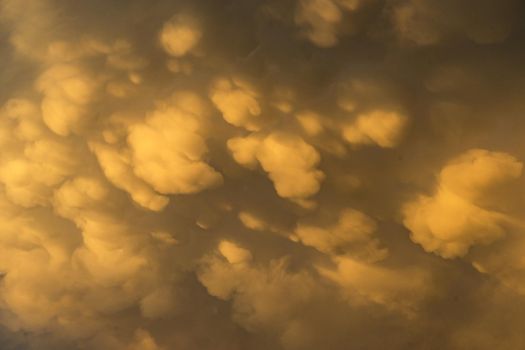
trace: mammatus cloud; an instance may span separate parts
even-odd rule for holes
[[[298,2],[295,17],[295,21],[299,26],[306,37],[314,44],[320,47],[332,47],[338,45],[340,36],[352,34],[356,29],[355,19],[352,15],[359,10],[370,1],[364,0],[302,0]]]
[[[524,6],[517,0],[246,0],[214,1],[0,0],[0,156],[0,349],[65,350],[252,350],[384,349],[522,349],[525,288],[524,240],[525,182],[522,169],[525,158],[523,14]]]
[[[451,258],[465,255],[471,246],[478,244],[489,244],[505,235],[505,226],[512,222],[511,218],[499,211],[483,208],[495,204],[491,197],[498,187],[521,176],[523,164],[510,155],[478,149],[472,149],[454,159],[441,170],[436,193],[433,197],[421,196],[414,202],[408,203],[404,209],[404,224],[411,232],[411,239],[420,244],[428,251],[434,252],[446,258]]]
[[[375,221],[362,212],[348,208],[344,208],[340,213],[335,223],[331,224],[325,221],[315,222],[299,222],[296,228],[293,238],[326,254],[339,255],[348,255],[360,258],[366,260],[381,260],[386,255],[386,250],[379,247],[379,241],[372,236],[377,229],[377,225]]]
[[[405,126],[407,119],[406,117],[395,112],[385,111],[378,110],[359,115],[356,120],[352,123],[343,127],[343,136],[346,141],[352,144],[376,144],[381,147],[388,148],[395,147],[401,138],[401,134]]]
[[[482,1],[475,4],[470,0],[436,2],[429,0],[420,1],[416,0],[399,1],[392,10],[392,19],[398,36],[403,40],[409,41],[419,45],[430,45],[449,40],[466,39],[482,44],[488,44],[500,42],[506,39],[511,32],[517,20],[514,12],[519,8],[519,2],[514,0],[505,0],[498,3],[491,1]]]
[[[183,94],[173,96],[175,106],[171,106],[169,101],[166,105],[161,104],[158,109],[146,117],[144,123],[130,125],[127,140],[131,150],[134,173],[151,185],[158,192],[168,194],[193,193],[212,186],[220,185],[222,181],[222,176],[201,160],[208,150],[202,137],[198,133],[201,126],[199,120],[204,108],[198,96],[190,94]]]
[[[295,341],[286,339],[295,322],[300,322],[301,306],[313,298],[316,290],[314,279],[310,275],[303,273],[292,273],[287,271],[287,264],[285,260],[272,261],[268,266],[254,267],[250,262],[251,255],[249,251],[230,242],[221,242],[219,246],[220,256],[210,256],[204,260],[202,269],[199,274],[199,279],[211,295],[223,300],[233,300],[233,319],[249,331],[261,331],[278,333],[282,341]],[[290,295],[294,295],[293,299],[288,299]]]
[[[92,102],[94,92],[96,89],[96,83],[88,73],[84,72],[78,67],[66,65],[58,65],[52,67],[45,71],[36,83],[37,88],[43,95],[42,103],[41,107],[43,120],[50,130],[61,136],[66,136],[75,131],[79,131],[85,125],[88,118],[88,112],[86,106]]]
[[[197,19],[193,18],[189,15],[185,14],[177,14],[164,24],[160,33],[159,38],[163,48],[170,55],[176,57],[180,57],[184,56],[197,46],[202,36],[202,31]]]
[[[244,128],[251,131],[256,131],[260,129],[260,120],[262,111],[257,99],[257,95],[253,88],[246,83],[238,79],[227,79],[223,78],[215,81],[210,91],[210,97],[214,104],[221,112],[225,120],[229,123],[236,126]]]
[[[243,166],[253,168],[259,163],[272,181],[278,196],[305,204],[309,202],[305,200],[319,191],[321,182],[324,178],[324,173],[316,168],[320,160],[320,155],[313,147],[305,142],[298,136],[279,133],[273,133],[261,139],[257,136],[249,136],[245,138],[231,138],[227,144],[235,160]]]
[[[393,270],[366,264],[347,257],[335,258],[336,270],[330,270],[320,267],[319,270],[320,274],[332,281],[341,288],[342,295],[346,298],[349,303],[377,303],[402,313],[410,317],[417,311],[418,303],[430,292],[427,285],[430,279],[423,270],[413,269],[409,269]]]
[[[11,99],[4,106],[2,110],[3,126],[2,148],[6,151],[1,158],[0,169],[0,176],[4,185],[5,194],[9,200],[18,205],[27,208],[47,204],[52,193],[50,188],[59,184],[66,178],[75,173],[78,163],[71,148],[73,144],[69,142],[65,142],[57,138],[43,125],[40,112],[36,105],[25,99]],[[36,177],[32,174],[42,174]]]

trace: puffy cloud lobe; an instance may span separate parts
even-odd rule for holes
[[[361,114],[351,123],[343,126],[342,132],[344,140],[349,143],[358,145],[361,144],[375,144],[384,148],[391,148],[397,146],[402,136],[408,120],[404,115],[394,111],[382,110],[375,110],[367,113]]]
[[[229,123],[235,126],[242,127],[250,131],[256,131],[260,129],[262,124],[261,117],[262,110],[257,98],[257,94],[249,84],[237,78],[230,79],[222,78],[215,81],[210,90],[210,98],[214,104],[221,112],[225,120]]]
[[[289,227],[280,223],[280,220],[271,217],[271,214],[267,212],[262,212],[247,210],[243,210],[238,213],[237,217],[241,224],[246,228],[253,231],[276,234],[282,237],[286,237],[293,241],[297,241],[297,238],[294,236]]]
[[[286,260],[275,260],[268,265],[259,267],[252,264],[239,264],[235,262],[225,261],[214,256],[209,256],[204,259],[198,275],[199,280],[206,288],[211,295],[223,300],[233,299],[234,320],[249,331],[269,331],[275,333],[286,334],[286,328],[291,327],[298,320],[296,315],[300,314],[302,307],[311,300],[316,291],[314,279],[306,273],[293,273],[288,271]],[[291,299],[289,295],[295,295]],[[239,249],[245,248],[235,247]]]
[[[269,228],[268,223],[267,223],[263,220],[252,213],[245,211],[241,211],[238,215],[239,220],[241,221],[244,226],[250,229],[258,231],[262,231],[267,229]]]
[[[324,128],[322,120],[322,116],[317,113],[310,111],[303,111],[296,114],[295,116],[301,126],[306,133],[311,136],[316,136],[323,132]]]
[[[410,230],[412,240],[422,245],[425,250],[433,252],[447,258],[451,258],[465,255],[471,246],[479,244],[488,244],[504,236],[506,231],[505,226],[512,220],[503,213],[482,206],[489,204],[486,197],[505,183],[514,180],[520,176],[522,171],[522,163],[512,156],[504,153],[494,152],[478,149],[473,149],[453,160],[444,167],[440,173],[438,187],[433,197],[421,196],[414,201],[406,204],[403,210],[405,226]]]
[[[157,191],[164,194],[182,194],[193,193],[222,184],[223,178],[219,173],[202,160],[208,150],[203,137],[199,135],[200,126],[199,116],[194,113],[202,112],[202,106],[197,96],[190,94],[183,94],[174,96],[174,105],[167,104],[159,106],[159,108],[147,116],[144,122],[130,126],[128,138],[128,142],[132,155],[134,173],[149,184]]]
[[[496,247],[492,249],[488,249],[468,257],[469,262],[471,262],[473,267],[482,274],[486,274],[502,282],[503,285],[521,295],[525,295],[525,265],[523,261],[522,253],[525,246],[525,241],[523,238],[523,223],[514,228],[508,234],[504,241]]]
[[[227,241],[221,241],[218,248],[220,253],[223,255],[230,264],[236,264],[250,261],[252,258],[251,253],[247,250],[239,246],[234,243]]]
[[[44,95],[41,106],[43,120],[50,129],[57,134],[62,136],[66,136],[73,132],[79,132],[86,124],[90,116],[89,114],[88,105],[93,99],[97,82],[79,67],[72,65],[57,65],[50,68],[42,74],[37,83],[37,87]]]
[[[34,141],[46,134],[46,127],[42,124],[40,111],[36,105],[30,101],[25,99],[9,99],[3,107],[1,112],[3,117],[14,121],[15,125],[9,124],[9,122],[5,121],[2,130],[2,137],[0,140],[1,144],[9,143],[14,135],[19,141]],[[14,127],[14,134],[9,132],[8,127]]]
[[[306,137],[313,145],[323,151],[341,158],[345,157],[347,154],[347,148],[339,137],[334,137],[334,134],[341,134],[341,127],[337,121],[319,113],[311,110],[304,110],[295,114],[295,118]]]
[[[235,138],[228,140],[228,147],[232,153],[235,160],[242,165],[253,167],[257,161],[268,174],[274,184],[277,194],[281,197],[299,201],[306,199],[319,191],[321,182],[324,178],[323,172],[315,168],[320,161],[320,155],[314,148],[297,136],[279,133],[274,133],[260,139],[256,136],[249,136],[245,138]]]
[[[72,220],[82,231],[84,245],[74,252],[74,258],[88,273],[99,281],[102,285],[109,286],[122,283],[135,274],[147,264],[144,257],[133,254],[131,247],[137,243],[137,237],[133,238],[128,226],[113,216],[100,211],[102,202],[109,197],[109,190],[98,179],[82,178],[77,178],[72,181],[65,183],[55,194],[55,206],[60,215]],[[125,239],[129,240],[128,244],[122,245]]]
[[[78,177],[66,183],[54,193],[54,207],[58,214],[74,222],[81,231],[83,244],[71,252],[72,265],[81,268],[82,273],[77,277],[86,279],[84,283],[93,283],[103,288],[93,290],[91,295],[88,294],[83,302],[88,305],[92,302],[97,302],[95,309],[102,312],[106,309],[120,310],[133,305],[139,305],[142,315],[147,318],[158,318],[170,313],[174,307],[174,286],[163,283],[157,263],[150,260],[150,254],[155,254],[156,249],[149,237],[138,232],[116,215],[112,215],[110,208],[116,204],[109,201],[111,190],[100,179],[89,177]],[[115,303],[114,295],[126,284],[125,293],[119,297],[119,302]]]
[[[503,236],[505,231],[501,224],[503,222],[504,216],[483,209],[476,206],[451,192],[441,192],[433,198],[421,197],[415,205],[406,205],[405,210],[405,224],[412,232],[411,236],[414,241],[420,244],[428,251],[434,252],[446,258],[452,258],[465,255],[471,246],[477,244],[488,244]],[[445,216],[448,220],[442,220]]]
[[[333,2],[329,0],[317,0],[307,1],[301,1],[299,7],[296,17],[296,21],[300,24],[307,24],[309,27],[308,38],[314,43],[322,47],[328,47],[333,46],[338,42],[337,33],[337,25],[342,19],[343,15],[339,7]]]
[[[520,177],[522,173],[523,164],[511,155],[499,152],[491,152],[484,150],[476,149],[467,152],[450,162],[440,173],[440,180],[442,185],[461,196],[472,200],[476,202],[482,201],[484,196],[493,192],[493,190],[511,180]]]
[[[64,309],[68,302],[65,292],[67,287],[65,282],[69,276],[62,268],[69,263],[69,251],[78,244],[78,238],[63,228],[59,220],[51,219],[49,223],[39,220],[38,215],[22,212],[15,206],[6,201],[2,193],[1,203],[2,207],[1,234],[0,238],[1,246],[0,251],[3,257],[0,268],[5,274],[2,280],[2,289],[0,293],[0,303],[4,310],[9,310],[15,316],[9,320],[7,325],[13,329],[44,329]],[[53,229],[45,226],[53,225]]]
[[[372,237],[378,226],[373,219],[361,212],[350,208],[344,208],[339,214],[338,220],[335,224],[329,225],[323,221],[319,222],[299,222],[295,230],[295,237],[307,246],[311,246],[320,251],[327,254],[349,254],[363,259],[372,260],[382,259],[387,254],[385,250],[378,247],[378,241]]]
[[[160,195],[153,190],[148,184],[133,173],[130,156],[111,147],[101,144],[92,143],[91,148],[95,154],[102,170],[109,181],[119,188],[129,193],[134,201],[143,207],[155,211],[161,210],[169,203],[169,199],[165,196]]]
[[[164,24],[160,33],[159,38],[163,48],[169,55],[176,57],[181,57],[186,55],[194,49],[198,44],[203,34],[199,21],[195,18],[187,14],[177,14]]]
[[[5,187],[6,196],[15,204],[25,207],[32,207],[47,204],[53,189],[76,171],[78,164],[75,151],[71,143],[56,138],[49,134],[45,128],[40,122],[40,114],[35,105],[28,100],[8,100],[2,111],[2,116],[8,118],[0,127],[4,136],[2,141],[5,152],[0,158],[0,181]],[[14,133],[10,132],[14,128]]]
[[[235,161],[240,164],[244,166],[252,169],[256,167],[258,163],[257,154],[259,148],[261,144],[261,139],[256,136],[249,136],[245,137],[239,137],[233,138],[228,140],[227,145]]]
[[[295,117],[304,134],[322,150],[342,158],[348,153],[344,143],[350,144],[352,152],[356,150],[360,145],[374,145],[383,148],[394,148],[400,145],[405,136],[408,136],[410,120],[407,114],[407,110],[399,100],[397,88],[391,80],[372,75],[368,77],[344,77],[336,86],[335,95],[337,110],[328,107],[302,110],[296,113]],[[340,139],[333,136],[339,135]]]
[[[298,3],[295,18],[296,24],[300,26],[306,37],[314,44],[324,48],[336,46],[339,41],[339,37],[345,33],[342,30],[344,23],[345,12],[355,13],[362,5],[365,2],[361,0],[300,0]]]
[[[319,191],[320,183],[324,177],[323,173],[315,168],[320,160],[319,153],[311,146],[298,137],[290,137],[283,135],[273,134],[263,140],[261,147],[257,153],[257,157],[263,169],[269,173],[269,177],[274,183],[277,193],[282,197],[296,199],[306,198],[314,194]]]

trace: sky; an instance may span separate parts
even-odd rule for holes
[[[525,3],[517,0],[0,0],[0,349],[5,350],[464,350],[525,349],[525,64]]]

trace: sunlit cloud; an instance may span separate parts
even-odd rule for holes
[[[174,0],[0,0],[0,221],[0,349],[66,350],[205,350],[432,349],[521,350],[525,341],[521,326],[525,320],[525,219],[525,137],[524,5],[518,0]]]

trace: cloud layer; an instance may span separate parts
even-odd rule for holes
[[[0,0],[1,75],[0,79],[0,349],[77,350],[245,350],[383,349],[504,349],[521,350],[525,341],[520,325],[525,321],[525,238],[525,177],[525,132],[524,7],[519,0],[252,0],[204,1]]]

